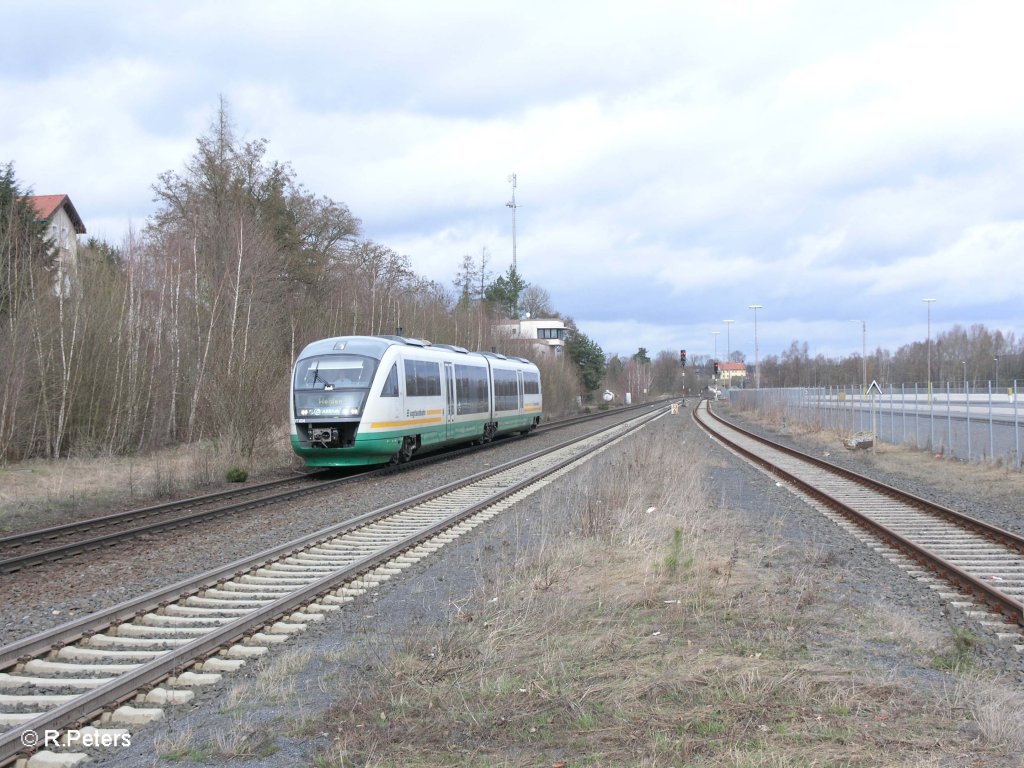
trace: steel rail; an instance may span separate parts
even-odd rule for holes
[[[289,477],[246,486],[242,488],[234,488],[200,496],[175,500],[148,506],[94,517],[44,528],[30,530],[0,537],[0,547],[10,549],[31,545],[77,533],[84,529],[105,527],[126,520],[135,520],[169,512],[182,507],[192,507],[213,502],[220,499],[255,493],[284,484],[290,484],[303,481],[304,477]],[[324,472],[309,473],[306,477],[313,478]]]
[[[411,468],[424,466],[424,462],[443,461],[475,451],[507,444],[503,440],[478,446],[424,456],[408,464],[388,466],[332,480],[322,480],[315,486],[269,495],[196,511],[148,524],[119,530],[18,555],[0,560],[0,573],[10,573],[121,543],[142,534],[153,534],[203,522],[221,516],[238,513],[324,491],[332,490],[342,485]],[[232,489],[51,527],[29,531],[0,538],[0,547],[19,547],[88,531],[94,528],[104,528],[122,522],[140,519],[223,500],[252,495],[275,487],[301,482],[308,478],[284,478],[238,489]],[[639,404],[611,412],[603,412],[552,422],[537,429],[544,432],[567,427],[615,414],[650,406],[650,404]],[[331,470],[310,473],[307,477],[314,479],[330,474]]]
[[[159,533],[203,522],[207,520],[251,510],[260,507],[283,502],[331,489],[354,479],[347,477],[322,482],[312,486],[281,492],[233,503],[222,507],[214,507],[161,521],[112,532],[20,555],[0,561],[0,573],[10,573],[106,547],[114,546],[128,539],[144,534]]]
[[[193,594],[201,589],[244,573],[256,565],[283,559],[302,549],[307,548],[413,505],[419,504],[490,476],[597,435],[613,427],[608,427],[560,443],[545,449],[473,474],[458,480],[319,530],[294,540],[268,549],[171,585],[125,601],[101,612],[75,620],[0,648],[0,671],[23,658],[51,648],[58,648],[109,625],[149,611],[175,599]]]
[[[600,448],[603,443],[569,456],[501,489],[496,493],[378,551],[331,573],[235,620],[165,653],[127,673],[0,735],[0,765],[5,765],[27,752],[22,739],[25,732],[34,731],[41,745],[46,730],[62,730],[85,723],[104,711],[133,697],[138,691],[182,670],[197,660],[208,657],[220,648],[312,602],[318,597],[390,560],[563,468],[579,461]],[[588,439],[606,430],[599,430],[586,436],[571,440],[402,501],[230,565],[165,590],[142,597],[129,609],[128,602],[97,615],[88,624],[92,631],[119,621],[113,615],[130,617],[146,610],[142,606],[158,607],[181,596],[177,591],[181,584],[212,586],[228,575],[235,576],[335,537],[339,534],[474,483]],[[63,644],[86,634],[84,619],[0,650],[0,670],[19,657]],[[663,413],[663,409],[636,419],[620,437],[635,431]]]
[[[877,491],[900,501],[914,506],[928,513],[940,516],[959,526],[966,527],[1003,545],[1009,546],[1024,554],[1024,537],[1012,532],[882,482],[828,462],[788,446],[782,445],[727,421],[713,411],[708,403],[707,413],[715,420],[753,440],[793,457]]]
[[[806,493],[929,568],[958,586],[973,594],[996,611],[1024,626],[1024,604],[974,576],[846,503],[730,439],[719,430],[712,429],[698,414],[699,406],[693,413],[694,420],[710,434],[753,462],[765,468],[772,474],[782,477]],[[864,486],[873,487],[876,482],[848,470],[837,471],[834,466],[752,434],[719,418],[720,423],[770,448],[802,460]],[[920,508],[921,503],[931,505],[925,500],[886,485],[886,494],[898,499],[905,495],[908,502]],[[1007,532],[1015,546],[1020,539],[1016,535]],[[939,510],[952,511],[939,506]],[[1001,530],[993,526],[989,529]]]

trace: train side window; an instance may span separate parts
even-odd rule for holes
[[[533,395],[540,395],[540,378],[538,374],[530,372],[524,372],[523,374],[524,394]]]
[[[399,388],[397,364],[394,363],[382,388],[380,397],[399,397]]]
[[[441,396],[441,385],[440,366],[437,362],[405,359],[406,397]]]

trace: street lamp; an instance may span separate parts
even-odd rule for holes
[[[759,353],[757,329],[757,310],[763,308],[763,305],[758,304],[748,305],[748,307],[754,311],[755,348],[755,388],[760,389],[759,357]]]
[[[866,320],[851,320],[850,322],[861,324],[862,332],[862,392],[866,394],[867,390],[866,371]]]
[[[937,300],[934,298],[926,298],[921,300],[927,304],[928,310],[928,316],[927,367],[927,385],[928,399],[931,400],[931,393],[932,389],[931,384],[931,345],[930,336],[931,314],[931,304]]]
[[[998,390],[999,388],[999,357],[995,355],[994,359],[995,365],[995,389]]]
[[[714,361],[718,362],[717,353],[717,337],[721,333],[718,331],[711,331],[714,338]]]
[[[963,368],[963,376],[964,386],[965,398],[967,394],[967,380],[966,361],[961,361]]]
[[[727,330],[727,343],[726,362],[731,362],[730,354],[731,356],[731,344],[730,327],[734,320],[724,320],[723,323],[726,324]]]

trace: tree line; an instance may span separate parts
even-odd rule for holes
[[[762,387],[814,387],[859,385],[865,376],[868,383],[875,380],[882,386],[925,386],[929,379],[935,385],[963,388],[965,379],[970,390],[983,390],[989,385],[1002,390],[1024,381],[1024,340],[1011,331],[992,330],[979,323],[965,327],[958,324],[936,335],[931,341],[917,341],[901,346],[894,352],[879,348],[863,357],[859,354],[834,358],[821,355],[809,356],[807,342],[793,341],[787,350],[778,355],[768,355],[760,360]],[[748,361],[748,377],[752,382],[753,368]]]
[[[0,360],[5,374],[0,381],[0,461],[75,455],[121,455],[208,438],[224,442],[244,461],[267,442],[282,439],[291,362],[307,342],[332,335],[396,333],[464,346],[532,356],[528,347],[495,331],[496,322],[524,311],[554,315],[547,292],[522,280],[514,268],[495,278],[488,270],[486,250],[479,263],[467,256],[454,280],[455,290],[415,274],[408,257],[362,236],[361,223],[345,204],[307,191],[288,164],[269,161],[266,140],[241,141],[236,135],[223,99],[210,127],[180,170],[163,172],[152,186],[157,209],[142,231],[132,231],[117,246],[90,239],[81,246],[72,286],[66,291],[55,284],[56,254],[8,164],[0,176]],[[564,359],[538,360],[544,378],[546,410],[563,411],[600,386],[605,361],[599,347],[581,333],[575,333]]]

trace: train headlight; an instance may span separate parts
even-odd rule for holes
[[[301,409],[299,413],[301,414],[299,415],[304,417],[309,415],[309,413],[308,409]]]

